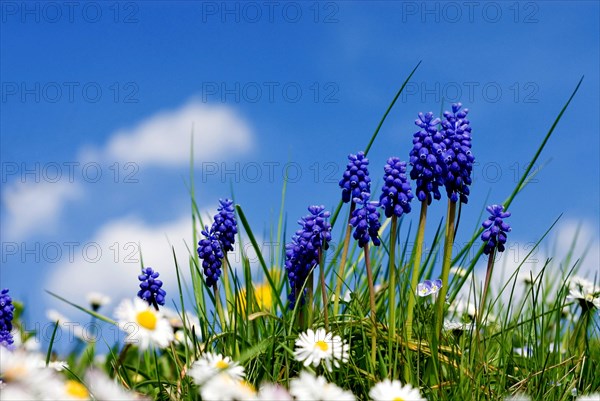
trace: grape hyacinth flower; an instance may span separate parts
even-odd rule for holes
[[[290,302],[290,308],[293,309],[296,301],[297,293],[303,286],[310,272],[319,262],[319,258],[320,250],[325,248],[331,239],[331,226],[327,219],[330,215],[330,212],[325,210],[324,206],[311,206],[307,209],[310,213],[297,222],[301,227],[292,238],[292,242],[286,245],[286,256],[285,267],[287,271],[289,283],[292,290],[288,298]]]
[[[11,332],[13,327],[12,325],[14,306],[12,302],[12,299],[9,294],[9,289],[3,289],[0,293],[0,345],[7,347],[13,344],[13,338]]]
[[[356,198],[361,198],[361,193],[365,192],[370,193],[370,184],[371,180],[369,176],[368,168],[369,160],[365,157],[364,152],[360,151],[355,155],[351,153],[348,157],[349,161],[342,178],[339,183],[340,188],[342,188],[342,199],[345,204]]]
[[[441,197],[439,187],[444,184],[444,178],[446,174],[446,163],[444,157],[445,147],[443,134],[439,132],[437,127],[440,122],[439,118],[433,118],[433,113],[429,112],[425,114],[421,113],[418,114],[419,118],[414,123],[421,129],[413,135],[413,148],[409,154],[410,158],[409,161],[412,167],[410,174],[410,178],[416,181],[416,194],[419,201],[427,201],[428,206],[434,197],[438,201]]]
[[[358,242],[359,247],[364,247],[367,243],[368,245],[370,238],[375,246],[380,246],[380,240],[378,236],[378,232],[381,226],[379,219],[380,215],[377,209],[377,202],[370,202],[370,194],[366,192],[362,192],[361,198],[355,198],[354,202],[362,207],[353,211],[350,223],[355,229],[353,236]]]
[[[216,284],[221,274],[222,259],[224,258],[224,254],[222,250],[220,242],[212,229],[209,230],[208,225],[201,233],[206,237],[199,241],[199,246],[197,250],[199,257],[202,261],[202,265],[206,279],[207,286],[211,287]]]
[[[214,233],[221,243],[223,252],[233,251],[233,245],[235,242],[235,234],[237,234],[237,225],[234,212],[233,201],[229,199],[222,200],[219,200],[220,205],[217,210],[219,211],[214,217],[214,221],[212,227]]]
[[[142,270],[142,274],[138,276],[140,282],[140,289],[137,295],[139,298],[147,302],[150,306],[154,306],[157,310],[159,305],[164,305],[166,292],[161,288],[163,284],[158,278],[160,274],[149,267]]]
[[[504,207],[501,205],[489,205],[486,209],[491,215],[481,224],[485,229],[481,236],[481,240],[485,242],[484,253],[488,256],[496,247],[500,253],[505,250],[505,245],[507,238],[506,233],[511,231],[511,227],[502,220],[511,216],[511,212],[504,212]]]
[[[387,162],[384,168],[384,182],[380,199],[380,205],[384,210],[385,216],[389,218],[394,215],[398,217],[405,213],[409,213],[411,209],[410,203],[414,196],[411,191],[411,188],[406,176],[406,162],[400,161],[399,157],[390,157]]]
[[[444,157],[447,167],[446,175],[443,180],[446,188],[447,194],[452,202],[456,202],[460,199],[461,203],[467,203],[470,192],[469,187],[472,182],[471,174],[473,165],[475,159],[471,151],[472,146],[470,121],[466,117],[469,111],[468,109],[461,110],[462,103],[456,103],[452,105],[452,112],[446,111],[445,110],[441,133],[444,138],[445,150]]]

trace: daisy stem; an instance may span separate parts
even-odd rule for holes
[[[373,371],[376,371],[376,339],[377,335],[376,318],[376,311],[375,294],[373,278],[373,273],[371,267],[369,251],[369,244],[367,243],[364,247],[364,255],[368,281],[370,304],[372,325],[371,344],[371,358],[373,367]]]
[[[352,214],[355,208],[355,204],[352,200],[351,204],[347,227],[346,225],[346,230],[342,253],[338,271],[338,275],[337,280],[335,291],[334,304],[333,314],[338,316],[339,310],[339,304],[343,283],[345,267],[350,239],[352,230],[352,226],[350,224],[350,219],[352,218]]]
[[[411,279],[411,283],[408,301],[407,312],[407,317],[405,327],[405,338],[408,343],[412,336],[414,310],[416,303],[416,291],[419,280],[419,276],[423,245],[425,228],[426,224],[427,210],[428,205],[427,200],[423,200],[421,203],[420,217],[415,247],[415,252],[413,258],[413,269]],[[405,365],[405,378],[406,382],[409,382],[412,359],[409,354],[409,363]]]
[[[320,274],[320,281],[323,306],[325,329],[328,330],[328,310],[327,293],[325,281],[324,268],[324,259],[323,252],[322,248],[319,248],[318,253],[319,266]]]
[[[446,225],[444,249],[442,269],[441,275],[442,285],[440,289],[437,301],[437,306],[435,320],[436,329],[435,336],[439,341],[443,325],[444,310],[448,286],[449,272],[452,259],[452,251],[455,235],[454,231],[455,225],[456,203],[449,199],[448,200],[448,204],[446,221]]]
[[[395,339],[396,327],[396,314],[395,316],[396,308],[396,279],[395,256],[396,237],[397,225],[397,216],[393,214],[392,218],[390,232],[389,261],[389,282],[388,286],[389,296],[389,326],[388,335],[389,333],[388,342],[389,352],[390,358],[395,355],[393,346],[392,344]],[[390,367],[394,365],[390,359]]]
[[[219,318],[221,324],[221,328],[224,332],[225,328],[225,322],[226,324],[225,316],[221,301],[220,294],[218,288],[217,283],[214,283],[213,286],[215,302],[215,304]]]

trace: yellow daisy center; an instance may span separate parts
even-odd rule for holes
[[[67,380],[65,384],[65,390],[67,394],[77,399],[89,399],[89,394],[85,386],[77,381],[71,380]]]
[[[405,401],[403,398],[399,397],[394,397],[392,401]]]
[[[321,340],[320,340],[315,343],[315,344],[319,349],[323,351],[327,351],[329,348],[328,344],[325,342]]]
[[[10,368],[5,371],[3,380],[6,382],[16,381],[23,377],[27,374],[27,369],[22,365],[17,365],[11,368]]]
[[[146,311],[139,312],[136,317],[137,323],[141,326],[149,330],[154,330],[156,326],[157,322],[157,317],[155,313],[153,311],[149,310],[144,310]]]
[[[220,360],[216,363],[216,367],[219,369],[226,369],[230,366],[229,365],[226,361],[222,360]]]

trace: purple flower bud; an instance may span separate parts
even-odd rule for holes
[[[486,209],[491,215],[481,224],[485,229],[480,238],[485,242],[484,251],[485,254],[490,254],[496,247],[500,253],[505,250],[504,244],[506,243],[507,239],[506,233],[511,231],[511,227],[503,221],[503,219],[511,216],[511,212],[504,212],[504,206],[500,205],[489,205]]]

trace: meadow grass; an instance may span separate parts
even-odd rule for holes
[[[197,386],[188,375],[192,362],[208,351],[227,355],[244,366],[247,382],[256,387],[266,382],[277,383],[286,387],[303,370],[308,370],[351,392],[359,399],[369,399],[369,390],[384,378],[397,379],[419,389],[426,400],[502,400],[512,394],[526,394],[534,400],[555,401],[575,400],[575,396],[600,391],[600,329],[596,311],[567,298],[570,278],[577,270],[583,256],[568,252],[564,259],[547,259],[536,277],[531,276],[525,293],[517,294],[519,271],[527,257],[502,286],[502,292],[490,291],[483,309],[473,314],[467,309],[454,316],[450,307],[466,295],[479,310],[483,291],[474,284],[474,267],[484,259],[480,226],[471,228],[458,225],[453,204],[449,204],[449,216],[431,232],[425,230],[426,207],[397,219],[383,219],[380,234],[382,246],[362,249],[347,235],[350,206],[339,203],[330,218],[337,246],[322,252],[320,262],[303,288],[309,288],[306,304],[297,303],[293,309],[288,308],[287,295],[291,291],[284,266],[286,244],[295,230],[284,218],[287,181],[283,186],[276,226],[270,228],[267,237],[274,246],[266,257],[247,218],[243,203],[235,205],[235,211],[239,229],[235,245],[241,255],[241,264],[235,268],[226,260],[216,289],[207,287],[201,261],[194,247],[202,237],[197,228],[206,225],[195,194],[193,160],[190,165],[191,234],[188,257],[181,261],[173,250],[173,261],[179,293],[170,297],[179,313],[187,341],[172,343],[164,349],[151,348],[143,352],[123,343],[107,344],[109,351],[100,367],[124,387],[158,400],[194,400],[200,398]],[[324,326],[350,344],[349,360],[330,372],[322,367],[304,367],[294,356],[295,343],[301,331]],[[580,81],[542,139],[516,186],[503,203],[506,210],[534,176],[531,170],[580,86]],[[82,351],[64,356],[70,367],[63,373],[71,379],[84,381],[85,370],[98,363],[94,357],[98,346],[90,342]],[[441,269],[444,285],[436,298],[415,296],[416,284],[426,279],[435,279]],[[365,155],[370,150],[384,121],[418,65],[409,75],[389,106],[365,148]],[[452,256],[452,243],[457,225],[462,234],[471,231],[469,243]],[[51,293],[56,297],[108,324],[117,324],[112,318]],[[535,241],[537,248],[555,225],[555,220]],[[463,274],[449,274],[451,266],[464,266]],[[46,364],[52,359],[53,336],[46,354]],[[446,207],[443,200],[429,205],[429,209]],[[255,259],[244,253],[248,243],[256,255]],[[373,276],[370,280],[365,265],[367,260]],[[447,320],[453,320],[453,326],[443,326]],[[198,320],[192,325],[190,315]],[[409,242],[417,245],[409,250]]]

